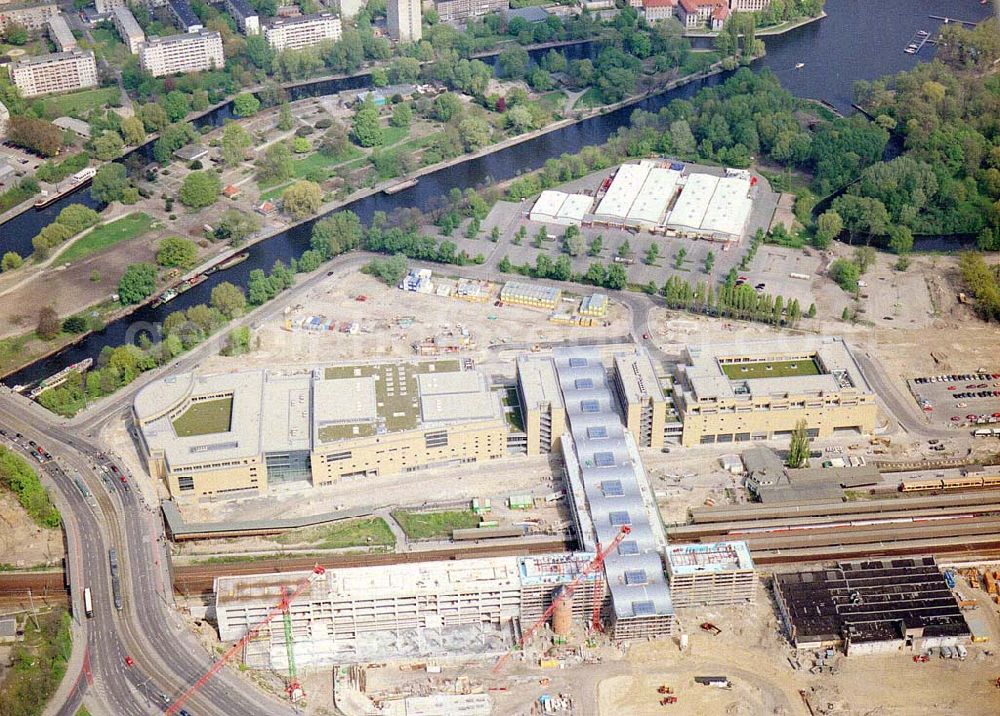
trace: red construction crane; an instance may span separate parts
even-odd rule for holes
[[[631,531],[630,526],[626,525],[621,527],[619,532],[607,547],[602,550],[585,566],[571,583],[565,586],[543,614],[522,636],[517,645],[511,649],[501,657],[493,668],[492,673],[498,673],[514,651],[522,648],[529,638],[535,634],[549,619],[559,604],[570,597],[587,577],[591,573],[602,568],[607,555],[617,548],[622,541]]]
[[[247,633],[218,659],[195,684],[177,698],[164,712],[165,716],[171,716],[179,711],[183,705],[234,657],[251,640],[276,617],[285,613],[289,605],[294,601],[309,587],[325,573],[325,569],[317,564],[308,576],[299,582],[294,591],[289,594],[283,589],[282,600],[274,605],[260,622],[249,629]]]

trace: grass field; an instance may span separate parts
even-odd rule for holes
[[[45,709],[48,700],[56,690],[66,671],[66,664],[72,648],[71,619],[63,608],[51,612],[39,614],[36,619],[26,620],[24,626],[24,640],[14,645],[8,657],[11,666],[6,669],[0,687],[0,713],[21,716],[39,716]]]
[[[187,437],[221,433],[229,431],[231,423],[233,397],[227,397],[194,403],[183,413],[173,421],[173,426],[178,437]]]
[[[333,549],[362,546],[379,546],[394,547],[395,537],[383,518],[365,518],[339,522],[331,524],[294,530],[280,535],[273,539],[283,545],[299,544],[308,544],[316,548]]]
[[[560,90],[547,93],[530,103],[538,106],[548,113],[561,113],[566,97],[565,93]]]
[[[589,87],[577,100],[574,105],[574,109],[599,107],[605,105],[598,89],[594,87]]]
[[[53,118],[72,114],[85,115],[88,111],[105,107],[117,101],[119,97],[119,91],[117,87],[111,87],[83,91],[44,99],[45,115]]]
[[[111,222],[96,227],[89,233],[73,242],[67,250],[58,257],[58,262],[63,263],[75,261],[86,257],[120,242],[134,239],[149,231],[156,223],[155,219],[142,212],[136,212],[125,216]]]
[[[392,512],[392,516],[400,525],[409,538],[414,540],[440,538],[449,538],[455,529],[475,528],[479,523],[481,518],[471,511],[414,512],[398,511]]]
[[[818,364],[812,359],[764,363],[745,363],[723,364],[722,369],[726,376],[733,380],[742,379],[776,378],[819,375],[820,371]]]

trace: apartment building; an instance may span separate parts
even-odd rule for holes
[[[450,23],[464,23],[471,19],[481,17],[489,14],[508,10],[509,0],[436,0],[435,7],[441,22]]]
[[[526,435],[526,451],[529,456],[549,453],[560,449],[559,441],[566,429],[566,415],[560,388],[553,361],[548,357],[520,356],[517,360],[517,382],[523,421]]]
[[[682,25],[687,29],[706,28],[715,31],[721,30],[730,13],[727,0],[678,0],[677,15]]]
[[[47,24],[49,37],[56,46],[59,52],[66,52],[77,49],[77,42],[68,25],[64,17],[61,13],[55,15],[49,19]]]
[[[194,33],[204,29],[203,25],[186,0],[167,0],[167,4],[176,23],[181,29],[188,33]]]
[[[302,371],[254,371],[199,377],[186,374],[155,381],[137,394],[133,408],[151,475],[164,480],[175,497],[261,492],[288,483],[331,484],[345,478],[369,479],[428,468],[493,460],[507,455],[507,429],[499,394],[488,387],[485,376],[476,371],[462,371],[457,360],[444,360],[332,366]]]
[[[122,41],[129,49],[132,54],[138,54],[142,45],[145,40],[145,36],[143,31],[127,6],[123,5],[119,5],[114,7],[111,11],[110,19],[117,31]]]
[[[800,420],[805,422],[809,436],[827,437],[838,431],[864,434],[874,431],[877,411],[876,397],[846,343],[840,337],[804,337],[763,341],[687,346],[683,362],[676,366],[673,397],[683,424],[682,445],[687,446],[789,437]]]
[[[615,355],[614,362],[613,385],[624,414],[626,428],[632,435],[639,447],[663,448],[667,415],[667,403],[652,361],[644,350]]]
[[[4,30],[10,22],[24,26],[28,31],[39,32],[46,29],[50,19],[60,14],[56,4],[46,4],[16,4],[0,6],[0,30]]]
[[[388,35],[394,40],[401,43],[416,42],[422,38],[422,29],[421,0],[388,0],[387,10]]]
[[[140,67],[154,76],[162,76],[178,73],[200,71],[223,67],[225,63],[222,41],[218,32],[201,31],[164,37],[151,38],[141,46],[139,53]]]
[[[756,12],[766,10],[770,5],[772,0],[729,0],[729,10],[733,12]]]
[[[320,13],[288,18],[274,18],[265,25],[263,31],[265,37],[272,48],[279,52],[288,49],[299,49],[311,46],[327,40],[336,41],[340,39],[342,34],[341,19],[329,13]]]
[[[245,35],[250,36],[259,34],[261,30],[259,15],[255,9],[251,6],[247,0],[224,0],[224,4],[231,16],[235,19],[240,30]]]
[[[11,79],[25,97],[32,97],[51,93],[72,91],[97,86],[98,80],[94,52],[88,51],[74,50],[70,51],[30,57],[12,63],[10,67]]]
[[[95,0],[95,8],[98,14],[105,15],[109,15],[116,7],[127,7],[127,0]]]

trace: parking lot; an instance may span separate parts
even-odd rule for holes
[[[948,374],[913,378],[907,382],[920,407],[932,422],[963,428],[1000,422],[1000,373],[979,372],[968,374]]]

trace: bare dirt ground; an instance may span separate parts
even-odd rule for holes
[[[12,494],[3,490],[0,494],[0,563],[20,568],[57,564],[65,554],[61,531],[56,529],[43,529],[34,524]]]

